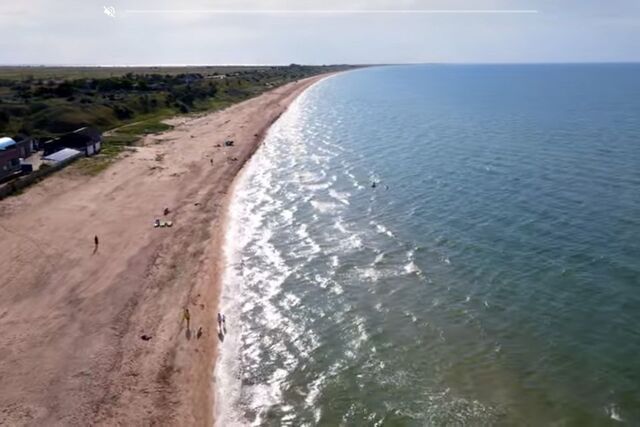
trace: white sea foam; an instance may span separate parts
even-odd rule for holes
[[[344,174],[348,177],[351,182],[353,186],[359,190],[363,190],[364,188],[357,179],[355,175],[349,170],[345,170]],[[347,168],[348,166],[343,163],[343,167]]]
[[[374,223],[378,232],[382,234],[384,234],[390,237],[394,238],[395,236],[387,227],[381,224],[375,223]]]
[[[277,152],[279,144],[270,144],[272,139],[281,138],[288,140],[287,149],[292,153],[303,154],[305,144],[298,143],[300,130],[296,122],[305,98],[305,93],[290,105],[289,109],[270,129],[266,138],[266,142],[248,163],[244,171],[238,178],[234,195],[229,207],[229,224],[225,238],[224,250],[225,268],[219,310],[226,315],[228,333],[220,346],[214,375],[216,379],[215,417],[217,425],[224,426],[247,425],[247,420],[243,418],[244,406],[255,409],[266,408],[281,400],[282,382],[298,359],[284,347],[279,349],[279,356],[284,358],[286,369],[277,370],[263,383],[243,386],[241,381],[243,365],[248,367],[259,366],[263,355],[259,348],[266,344],[276,347],[282,342],[272,342],[269,335],[262,336],[243,329],[242,320],[243,313],[250,313],[261,308],[261,317],[254,320],[262,324],[266,330],[273,325],[279,325],[294,338],[297,354],[306,355],[317,343],[317,338],[292,319],[285,318],[276,303],[287,309],[293,309],[301,304],[300,298],[290,293],[283,293],[282,285],[292,272],[285,262],[283,255],[272,241],[274,220],[278,216],[287,224],[293,223],[295,209],[283,209],[282,200],[275,200],[272,194],[276,194],[284,184],[275,180],[272,164],[274,160],[284,158]],[[299,181],[305,181],[310,185],[324,185],[325,172],[321,171],[313,176],[301,176]],[[266,413],[259,409],[254,424],[261,424]],[[251,251],[251,256],[243,261],[244,249]],[[320,251],[319,246],[307,241],[314,251]],[[298,231],[305,235],[306,229],[301,227]],[[296,166],[293,159],[290,166]]]
[[[332,158],[330,157],[335,157],[337,153],[334,151],[323,147],[319,145],[317,145],[316,148],[318,151],[327,155],[329,155],[326,157]]]
[[[342,240],[340,247],[344,250],[353,250],[360,249],[363,247],[363,243],[362,239],[359,235],[354,233],[354,234],[349,235],[347,238]]]
[[[355,341],[355,347],[359,348],[366,342],[369,340],[369,336],[366,330],[366,321],[364,317],[359,316],[355,321],[356,326],[358,335]]]
[[[349,198],[350,194],[346,192],[339,192],[335,190],[331,189],[330,191],[329,189],[329,195],[332,197],[345,205],[350,205]]]
[[[320,190],[325,190],[331,187],[332,184],[329,182],[320,182],[322,183],[308,184],[304,185],[304,189],[308,191],[314,192]]]
[[[403,267],[404,270],[406,274],[409,274],[418,273],[421,271],[413,261],[411,261]]]
[[[335,295],[341,295],[345,292],[344,291],[343,287],[338,284],[338,283],[331,281],[331,287],[329,288],[331,293]]]
[[[301,224],[298,228],[296,232],[297,235],[302,239],[304,239],[309,238],[309,234],[307,230],[308,229],[308,225],[306,224]]]
[[[316,274],[313,279],[321,288],[327,288],[329,284],[329,278],[327,277],[322,276],[318,274]]]
[[[334,223],[334,228],[344,234],[348,234],[348,231],[344,225],[342,218],[343,217],[338,216]]]
[[[374,281],[378,280],[382,275],[381,271],[373,267],[370,267],[366,268],[357,268],[358,275],[363,279],[365,280]]]
[[[403,266],[403,270],[405,274],[412,275],[410,274],[415,274],[419,276],[422,276],[423,274],[422,270],[419,268],[415,262],[415,252],[414,250],[411,250],[407,251],[407,258],[408,262]]]
[[[327,175],[325,170],[321,169],[317,172],[305,171],[301,171],[297,172],[294,176],[297,181],[305,185],[320,184],[324,184],[324,180]]]
[[[606,413],[607,413],[612,420],[623,423],[625,421],[624,420],[620,414],[618,407],[615,404],[611,404],[605,408]]]
[[[324,214],[325,213],[331,213],[337,211],[339,207],[339,205],[335,203],[331,202],[319,201],[315,200],[311,200],[311,205],[319,212]]]
[[[309,384],[307,394],[305,400],[306,406],[314,412],[314,420],[316,424],[319,423],[321,416],[321,409],[315,404],[321,392],[323,386],[327,378],[323,375],[321,375]]]
[[[413,323],[415,323],[417,322],[417,318],[414,313],[405,310],[403,313],[406,316],[410,318]]]
[[[285,224],[289,225],[293,223],[293,218],[295,211],[295,209],[282,209],[280,213],[281,216],[285,222]]]
[[[309,154],[309,159],[315,163],[315,164],[320,165],[324,164],[326,161],[327,160],[326,157],[317,155],[315,154],[311,154],[310,156]]]

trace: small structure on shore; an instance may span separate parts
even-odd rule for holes
[[[43,157],[43,162],[51,166],[60,163],[65,162],[69,162],[74,159],[82,156],[83,154],[81,151],[69,148],[65,148],[61,150]]]
[[[20,153],[16,143],[12,138],[4,137],[0,139],[0,180],[7,178],[19,173],[21,170]]]
[[[3,137],[5,138],[0,138],[0,150],[2,146],[3,147],[8,146],[16,148],[21,159],[25,159],[32,155],[36,150],[36,141],[31,137],[23,135],[18,135],[13,138]]]
[[[61,150],[64,148],[69,148],[83,152],[87,156],[91,156],[100,152],[102,141],[102,135],[100,131],[91,127],[84,127],[47,142],[44,145],[44,154],[48,155]]]

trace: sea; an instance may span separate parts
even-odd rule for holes
[[[221,309],[227,320],[227,334],[220,346],[215,375],[217,426],[437,426],[464,425],[597,426],[640,425],[640,64],[558,64],[554,65],[424,65],[371,67],[338,74],[320,81],[300,96],[271,128],[265,140],[238,179],[229,212]]]

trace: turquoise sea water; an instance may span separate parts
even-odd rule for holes
[[[217,412],[219,425],[606,425],[640,425],[640,65],[545,65],[457,66],[435,65],[369,68],[338,75],[313,86],[279,119],[240,180],[233,203],[227,246],[227,267],[222,302],[230,332],[222,345],[217,371]]]

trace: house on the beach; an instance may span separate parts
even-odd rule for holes
[[[102,141],[102,135],[100,131],[91,127],[84,127],[68,133],[50,141],[45,142],[44,147],[44,155],[46,156],[66,148],[70,148],[81,152],[87,156],[91,156],[100,152]]]
[[[30,136],[20,134],[14,137],[20,153],[21,158],[25,159],[29,157],[35,153],[38,149],[38,144],[37,140]]]
[[[20,152],[17,144],[12,138],[6,137],[2,137],[0,140],[0,180],[2,180],[20,172],[21,171]]]
[[[12,138],[7,138],[13,140],[19,153],[19,158],[25,159],[31,156],[37,149],[37,143],[35,139],[29,136],[24,135],[20,134]]]
[[[20,172],[25,173],[29,173],[33,170],[33,166],[27,162],[24,161],[35,153],[37,146],[37,142],[31,137],[23,135],[19,135],[13,138],[5,137],[0,137],[0,180],[19,176]]]
[[[0,138],[0,150],[5,150],[14,148],[18,150],[19,158],[25,159],[32,155],[36,151],[37,147],[36,141],[31,137],[23,135],[19,135],[12,138],[8,137],[4,137]]]

